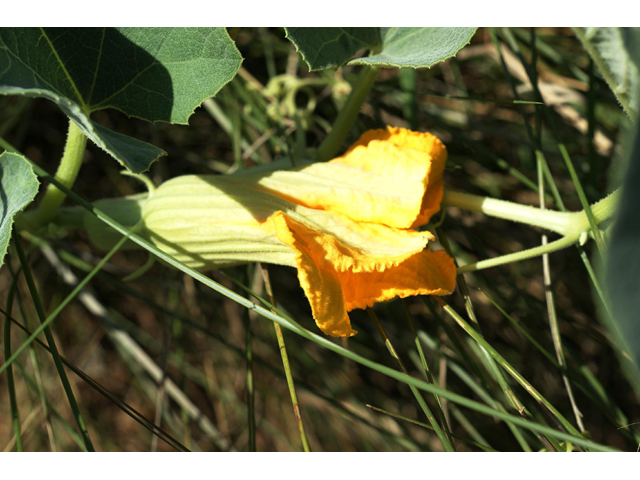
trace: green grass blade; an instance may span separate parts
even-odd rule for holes
[[[474,329],[452,308],[441,299],[437,298],[438,302],[449,315],[482,347],[487,350],[497,363],[519,383],[535,400],[546,408],[566,429],[570,433],[580,437],[580,432],[545,398],[515,369]]]
[[[289,360],[285,342],[282,330],[279,324],[274,322],[274,326],[277,338],[279,350],[280,352],[292,403],[304,451],[311,452],[301,413]],[[270,298],[271,304],[276,306],[275,298],[272,291],[268,268],[266,266],[260,265],[264,281],[265,289]]]
[[[419,421],[411,419],[402,415],[394,413],[388,411],[371,405],[367,405],[370,409],[401,420],[417,425],[430,430],[434,430],[435,429],[431,426]],[[479,448],[484,451],[492,452],[496,452],[496,450],[486,445],[478,443],[463,437],[456,435],[452,434],[453,437],[469,445]]]
[[[447,355],[448,365],[451,370],[465,385],[487,405],[495,409],[506,413],[505,407],[495,399],[491,395],[485,388],[481,385],[459,364],[455,358]],[[519,427],[509,422],[506,422],[515,439],[524,451],[529,452],[532,450]],[[434,340],[429,337],[424,331],[419,331],[418,335],[421,341],[430,348],[434,349],[436,344]]]
[[[585,193],[567,149],[565,145],[561,140],[553,118],[547,105],[543,101],[543,111],[556,140],[558,149],[564,161],[577,193],[581,204],[587,216],[596,244],[601,256],[605,256],[605,246],[598,226]],[[538,87],[531,69],[520,55],[523,66],[531,82],[539,100],[542,100]],[[511,38],[511,43],[513,47],[517,49],[516,41]],[[497,39],[492,32],[492,37],[498,48]],[[525,123],[528,133],[530,129],[527,122]],[[511,87],[515,90],[513,83]]]
[[[0,366],[0,373],[6,370],[17,357],[53,322],[57,316],[75,297],[95,275],[127,240],[127,233],[96,266],[60,304],[41,324],[13,354],[6,360],[4,364]],[[57,186],[62,186],[59,182]],[[68,188],[66,192],[71,192]],[[122,226],[122,229],[126,231]]]
[[[7,384],[10,402],[11,418],[11,422],[13,429],[15,438],[16,450],[20,452],[24,451],[20,429],[20,419],[16,394],[15,384],[12,365],[7,370]],[[4,332],[4,352],[5,362],[11,355],[11,324],[10,317],[12,313],[14,298],[17,292],[17,277],[12,272],[13,280],[10,287],[7,299],[3,334]]]
[[[50,446],[53,453],[57,450],[53,429],[51,411],[44,387],[38,359],[35,349],[30,345],[29,352],[34,374],[36,379],[35,383],[37,392],[39,396],[45,418],[45,422]],[[15,298],[17,301],[22,317],[26,321],[28,321],[28,317],[24,311],[20,296],[16,294]],[[14,283],[17,285],[18,277],[22,272],[21,268],[16,274],[10,268],[9,271],[13,280],[12,287]],[[29,379],[25,374],[24,369],[17,363],[23,374],[23,377],[28,383]],[[84,444],[80,441],[79,445],[84,449]],[[11,315],[9,307],[6,312]],[[74,431],[75,437],[79,438]]]
[[[480,346],[479,348],[482,358],[481,360],[485,362],[491,375],[498,383],[500,389],[511,406],[514,410],[523,414],[525,407],[508,384],[502,372],[498,367],[496,363],[487,350]],[[464,302],[469,317],[473,322],[480,329],[479,323],[476,317],[468,287],[463,275],[459,275],[456,281]],[[513,425],[509,425],[517,440],[525,451],[531,449],[520,431]],[[450,246],[447,235],[441,229],[437,228],[438,237],[446,250],[451,254]],[[549,441],[545,438],[539,438],[544,443]],[[437,312],[432,308],[432,313]],[[457,261],[454,260],[456,264],[457,268]],[[443,325],[446,322],[442,321]]]
[[[72,411],[82,435],[86,447],[88,451],[94,451],[94,448],[67,376],[66,372],[55,343],[53,335],[45,321],[47,320],[25,255],[21,245],[21,238],[16,234],[14,234],[14,244],[23,269],[25,279],[29,288],[38,316],[41,322],[41,326],[45,334],[53,359]]]
[[[566,374],[573,384],[594,402],[606,416],[614,421],[621,426],[628,426],[629,422],[627,417],[623,413],[608,397],[604,388],[593,375],[587,366],[583,365],[577,370],[561,366],[554,355],[546,349],[510,315],[489,295],[483,291],[484,295],[519,332],[523,334],[532,345],[545,356],[550,363],[562,373]],[[636,442],[640,444],[640,434],[633,430],[625,427],[625,433]],[[579,380],[583,378],[588,381],[585,385]]]
[[[116,405],[121,410],[135,421],[150,431],[175,449],[181,451],[189,451],[183,445],[165,431],[158,427],[151,421],[147,419],[140,413],[128,404],[114,396],[111,392],[83,371],[68,361],[64,357],[60,357],[63,364],[98,393]],[[10,320],[18,327],[31,337],[33,334],[24,326],[15,319],[9,316]],[[50,347],[35,337],[34,342],[45,350],[51,353]],[[54,415],[59,417],[56,411],[52,409]],[[66,421],[60,417],[59,420],[66,424]],[[0,309],[0,313],[7,314],[4,310]],[[78,443],[84,448],[84,442]],[[73,435],[78,435],[73,431]],[[80,437],[77,438],[81,441]]]
[[[415,345],[419,355],[421,364],[425,377],[430,384],[437,385],[431,373],[420,341],[414,324],[412,316],[409,310],[405,299],[401,299],[402,306],[409,323]],[[437,406],[437,410],[440,422],[451,443],[452,443],[450,427],[447,420],[447,416],[444,410],[443,405],[439,396],[435,395],[434,397]]]
[[[26,370],[19,362],[14,365],[18,368],[26,382],[25,382],[30,389],[40,395],[43,403],[43,406],[46,405],[46,411],[42,410],[46,416],[52,417],[47,422],[51,424],[51,429],[53,429],[53,419],[62,426],[62,427],[81,451],[86,452],[86,449],[82,438],[71,424],[51,405],[43,394],[41,385],[38,385],[38,381],[33,381]],[[55,451],[55,443],[51,441],[52,451]],[[13,317],[11,320],[15,325],[19,325]],[[32,352],[36,349],[29,349]]]
[[[409,386],[424,413],[427,417],[433,429],[442,443],[446,451],[451,452],[455,451],[455,447],[448,435],[444,432],[442,428],[426,403],[422,395],[415,386]],[[367,312],[374,323],[386,347],[391,355],[397,362],[401,370],[408,375],[408,372],[403,362],[397,353],[375,313],[372,308],[367,308]]]
[[[246,401],[247,405],[247,417],[249,436],[249,451],[253,452],[257,451],[256,442],[255,401],[253,371],[253,360],[252,337],[252,332],[251,319],[248,311],[245,311],[245,357],[246,361],[245,376]]]

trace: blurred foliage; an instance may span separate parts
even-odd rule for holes
[[[449,188],[538,206],[539,202],[536,147],[543,153],[567,209],[582,208],[557,147],[556,135],[564,141],[590,202],[608,194],[608,170],[618,152],[618,133],[630,122],[604,80],[593,70],[589,56],[570,29],[535,29],[535,49],[530,29],[497,29],[501,58],[488,30],[480,29],[458,56],[425,70],[382,69],[345,147],[367,129],[391,125],[432,132],[446,143],[450,156],[445,176]],[[52,328],[65,358],[107,389],[191,450],[248,450],[245,340],[251,326],[257,450],[301,450],[300,438],[283,371],[274,330],[270,322],[160,263],[132,283],[120,281],[147,261],[146,253],[121,250],[91,282],[90,297],[80,297],[64,310]],[[636,450],[640,437],[633,426],[640,413],[638,401],[621,370],[609,333],[598,323],[592,285],[579,251],[571,248],[550,256],[555,309],[567,367],[558,368],[546,303],[542,264],[539,258],[464,276],[467,283],[445,301],[471,321],[486,341],[568,419],[575,420],[562,373],[567,374],[588,439],[617,449]],[[168,153],[168,158],[151,166],[150,175],[155,184],[181,174],[227,173],[291,156],[296,159],[322,142],[361,67],[351,66],[311,73],[281,29],[241,29],[229,30],[245,60],[237,76],[191,117],[188,126],[146,123],[113,110],[95,112],[93,120],[110,129],[154,144]],[[285,331],[285,340],[312,451],[441,451],[443,445],[429,429],[366,407],[370,406],[426,424],[426,419],[410,388]],[[377,305],[374,312],[410,374],[422,378],[426,375],[406,313],[410,314],[433,381],[448,390],[517,414],[479,345],[442,309],[419,297]],[[14,364],[26,450],[51,450],[50,425],[57,450],[79,449],[70,427],[73,419],[59,387],[50,356],[38,345]],[[64,144],[65,114],[45,100],[3,96],[0,100],[0,135],[50,172],[57,163]],[[541,233],[535,229],[448,208],[438,232],[461,264],[538,245]],[[78,377],[70,377],[97,450],[172,450],[171,442],[155,441],[151,432]],[[92,250],[83,232],[73,232],[52,242],[50,251],[33,242],[27,252],[45,307],[51,311],[71,291],[54,259],[82,279],[104,253]],[[549,448],[539,437],[441,399],[452,434],[503,451]],[[106,153],[90,144],[74,191],[89,201],[143,192],[141,184],[122,175]],[[270,266],[271,284],[280,308],[307,328],[315,327],[294,269]],[[350,315],[359,335],[347,341],[333,340],[372,360],[397,369],[368,313],[354,310]],[[209,274],[221,284],[242,293],[236,281],[264,293],[263,279],[252,264]],[[546,410],[510,377],[504,381],[536,422],[558,428]],[[22,277],[12,316],[33,330],[35,313]],[[18,262],[12,250],[0,275],[0,305],[5,307]],[[558,130],[552,133],[540,106],[512,101],[537,101],[540,93]],[[11,422],[0,422],[0,445],[13,449]],[[9,406],[5,376],[0,376],[0,413],[8,418]],[[150,360],[172,383],[162,388],[146,366]],[[271,89],[284,76],[291,79],[295,94]],[[539,92],[534,89],[522,62],[535,65]],[[480,450],[468,441],[454,440],[457,450]],[[432,410],[439,411],[433,395],[423,395]],[[14,346],[26,337],[13,327]],[[48,414],[44,412],[39,389],[45,392]],[[549,193],[547,207],[558,207]],[[585,255],[597,255],[591,243]]]

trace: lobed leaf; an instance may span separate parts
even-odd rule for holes
[[[3,264],[4,259],[11,236],[11,231],[15,215],[27,206],[34,198],[38,191],[39,182],[30,164],[20,155],[4,151],[0,156],[0,268]]]
[[[214,95],[234,77],[240,66],[242,57],[224,28],[1,28],[0,33],[0,94],[12,94],[46,98],[55,102],[71,118],[75,121],[89,138],[133,172],[144,171],[165,152],[149,144],[112,132],[89,119],[90,112],[113,107],[128,115],[146,120],[185,124],[195,109],[206,99]]]
[[[609,244],[606,269],[606,287],[613,315],[610,326],[617,339],[632,358],[637,368],[640,364],[640,322],[638,318],[640,307],[640,221],[637,210],[640,203],[640,146],[640,128],[636,127],[635,136],[628,152],[629,164],[625,177],[618,213]],[[636,384],[640,387],[640,381]]]
[[[591,27],[587,28],[575,27],[573,29],[585,48],[596,64],[615,95],[628,114],[635,112],[638,100],[637,95],[640,90],[639,75],[638,53],[640,49],[640,28]]]
[[[349,64],[369,65],[385,67],[410,67],[415,68],[430,67],[456,54],[463,46],[469,43],[476,30],[474,27],[457,28],[453,27],[440,28],[430,27],[401,27],[328,28],[322,27],[300,28],[286,27],[287,38],[292,41],[312,71],[339,66],[348,62],[359,50],[366,49],[374,51],[374,55],[351,60]]]
[[[356,54],[359,50],[376,48],[380,43],[379,28],[373,27],[285,27],[286,36],[296,47],[311,71],[341,66]]]
[[[380,34],[382,41],[380,52],[368,57],[363,57],[353,60],[349,64],[367,65],[402,68],[407,67],[416,68],[431,67],[436,64],[456,55],[459,50],[469,43],[477,28],[471,27],[446,27],[442,28],[434,27],[392,27],[390,28],[380,28]]]
[[[640,230],[640,218],[637,211],[640,199],[640,123],[636,121],[626,145],[626,171],[624,178],[621,197],[615,224],[612,229],[606,261],[606,270],[605,285],[610,303],[608,310],[611,315],[603,315],[603,319],[612,331],[625,354],[621,358],[622,363],[632,384],[640,393],[640,322],[637,315],[640,310]],[[628,30],[625,34],[627,48],[623,51],[626,56],[627,67],[635,67],[636,76],[640,65],[640,29],[606,29],[610,30]],[[635,95],[630,96],[636,103],[632,104],[632,110],[637,112],[640,100],[640,84],[635,76]]]

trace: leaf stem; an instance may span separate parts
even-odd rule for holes
[[[80,168],[86,145],[87,138],[73,120],[69,119],[69,128],[64,153],[57,171],[54,178],[68,188],[72,186],[76,178]],[[41,226],[52,220],[60,206],[66,197],[65,193],[60,190],[54,185],[50,183],[31,221],[34,226]]]
[[[317,161],[327,161],[336,156],[346,138],[350,132],[353,125],[357,117],[360,107],[366,98],[374,83],[380,67],[367,66],[363,67],[361,71],[354,87],[334,123],[331,131],[323,141],[317,152]]]
[[[573,224],[577,222],[580,212],[561,212],[550,210],[544,210],[533,206],[523,205],[507,201],[473,195],[449,190],[445,190],[442,205],[456,207],[461,209],[485,214],[485,215],[539,227],[565,235],[569,233]]]
[[[470,264],[465,265],[457,269],[457,275],[474,271],[481,270],[509,263],[513,263],[527,259],[532,258],[566,248],[576,243],[577,238],[567,237],[562,238],[550,243],[522,251],[509,254],[494,258],[483,260]]]
[[[486,215],[543,228],[559,233],[564,236],[553,242],[529,249],[463,266],[458,269],[458,274],[469,272],[515,262],[553,252],[583,241],[587,233],[592,230],[592,223],[596,225],[609,219],[615,214],[620,194],[619,188],[603,199],[590,206],[593,218],[591,222],[585,210],[578,212],[562,212],[522,205],[516,203],[447,190],[444,195],[441,205],[452,206],[466,210],[482,213]]]

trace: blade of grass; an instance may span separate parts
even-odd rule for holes
[[[421,94],[427,96],[437,97],[451,99],[471,101],[487,103],[507,104],[536,105],[541,103],[538,101],[534,101],[515,99],[517,100],[509,99],[495,99],[480,97],[462,96],[450,95],[446,94],[426,93]]]
[[[477,442],[481,444],[490,446],[489,442],[480,434],[462,412],[457,408],[455,404],[447,405],[447,410],[452,413],[463,429],[467,431],[472,438]],[[422,360],[418,354],[414,351],[409,352],[409,357],[417,369],[422,368],[424,373],[424,368],[422,364]],[[444,353],[445,352],[441,350],[435,353],[441,353],[441,359],[444,359],[447,363],[447,367],[449,364],[449,356]],[[446,386],[439,382],[433,384],[438,387],[446,388]],[[422,350],[422,341],[416,332],[417,341],[420,343]],[[437,342],[433,342],[434,351]],[[451,424],[448,420],[447,425]],[[425,333],[421,331],[420,334]],[[438,395],[437,398],[441,398]]]
[[[165,394],[167,379],[167,365],[169,353],[169,347],[171,342],[173,323],[173,317],[171,317],[169,324],[165,323],[162,324],[162,347],[160,363],[160,368],[162,372],[162,376],[157,389],[156,396],[154,424],[160,428],[165,407]],[[158,444],[158,438],[156,435],[152,435],[150,452],[157,452]]]
[[[600,232],[591,211],[590,206],[585,206],[588,202],[582,186],[574,168],[565,145],[560,141],[560,137],[553,118],[548,107],[543,101],[543,108],[557,142],[558,146],[569,172],[581,202],[589,220],[598,249],[602,257],[604,245]],[[590,165],[592,170],[594,169],[593,158],[594,150],[593,137],[595,130],[595,117],[594,112],[596,83],[593,68],[593,61],[591,58],[589,74],[588,111],[589,128],[588,132]],[[605,317],[612,318],[607,299],[603,293],[588,256],[581,245],[577,245],[579,253],[604,309]],[[517,52],[531,82],[538,99],[542,99],[535,74],[535,69],[529,69],[527,64],[518,48],[518,44],[510,37],[511,46]],[[581,425],[580,414],[574,401],[570,386],[566,386],[579,426]],[[549,180],[550,174],[545,160],[543,166]],[[560,210],[565,210],[564,205],[559,201]],[[610,327],[614,326],[614,322],[608,322]],[[555,339],[560,337],[554,335],[554,346]],[[532,38],[535,38],[532,29]],[[555,195],[559,196],[556,189]],[[554,186],[553,182],[549,183]]]
[[[535,136],[529,124],[527,115],[522,105],[518,104],[518,110],[523,120],[524,127],[531,144],[535,146],[534,150],[536,157],[542,161],[545,176],[557,205],[564,212],[565,208],[543,152],[539,147],[540,143],[539,138]],[[514,98],[520,100],[514,80],[506,63],[498,38],[494,29],[490,28],[489,32],[500,59],[502,66],[511,88]],[[537,82],[532,84],[538,100],[544,107],[544,103],[538,89]],[[526,62],[523,62],[523,66],[529,75],[531,81],[531,73]],[[538,187],[536,184],[533,190],[538,191]],[[510,33],[507,28],[505,32]]]
[[[422,395],[415,386],[410,386],[411,390],[442,444],[446,451],[451,452],[455,451],[455,447],[448,434],[445,433],[425,401]],[[387,349],[391,355],[396,361],[403,372],[408,375],[408,372],[403,362],[397,353],[375,313],[372,308],[367,308],[367,312],[369,316],[374,323]]]
[[[544,397],[514,368],[475,330],[452,308],[448,304],[438,297],[434,299],[456,322],[466,332],[481,346],[490,353],[497,363],[519,383],[534,399],[548,410],[570,434],[580,437],[580,432]]]
[[[260,39],[263,47],[265,62],[269,78],[273,78],[277,73],[275,60],[273,47],[271,39],[271,35],[265,27],[261,27],[257,30],[259,30]]]
[[[392,417],[414,424],[430,430],[434,430],[432,426],[426,424],[409,418],[399,414],[393,413],[383,409],[376,407],[372,405],[367,405],[367,407],[373,410]],[[497,451],[486,445],[481,444],[460,436],[451,434],[453,437],[469,445],[477,447],[484,451],[495,452]]]
[[[604,258],[605,253],[605,246],[598,226],[583,188],[564,142],[561,141],[559,133],[552,115],[549,109],[543,101],[543,110],[547,121],[555,138],[558,149],[564,161],[577,193],[581,204],[587,216],[600,255]],[[508,29],[504,29],[511,46],[519,57],[536,93],[538,100],[542,100],[538,87],[537,80],[535,83],[531,70],[524,59],[515,40]]]
[[[185,447],[167,433],[146,418],[136,410],[125,402],[120,400],[99,383],[80,369],[66,360],[64,357],[60,357],[62,363],[81,379],[100,394],[116,405],[121,410],[135,421],[159,436],[169,445],[177,450],[188,451]],[[12,322],[31,337],[34,336],[32,332],[13,318],[9,316]],[[35,338],[35,343],[47,351],[51,353],[50,348],[39,339]],[[82,440],[78,437],[81,446],[84,447]],[[52,413],[57,416],[58,414],[52,409]],[[8,313],[0,309],[5,315]],[[62,418],[59,419],[66,424]],[[73,435],[77,435],[74,431]]]
[[[549,261],[549,253],[542,254],[543,281],[548,318],[554,347],[559,365],[566,370],[566,362],[559,325],[552,286],[551,275],[551,271]],[[578,407],[574,396],[572,387],[564,371],[562,377],[578,428],[580,432],[584,432],[584,426],[582,422],[582,414]],[[540,209],[545,210],[545,199],[544,176],[541,155],[536,155],[536,161],[538,176],[539,197]],[[534,55],[532,60],[534,77],[532,83],[537,94],[539,95],[537,88],[535,35],[535,29],[531,28],[532,43],[532,51]],[[537,138],[538,144],[537,146],[538,152],[541,152],[541,134],[539,109],[536,105],[536,125],[538,133]],[[544,233],[541,237],[541,245],[547,245],[548,241],[548,236]]]
[[[57,410],[53,406],[42,393],[42,388],[37,381],[35,383],[29,376],[29,374],[26,370],[20,363],[16,363],[17,368],[19,369],[29,388],[41,396],[43,407],[46,405],[46,410],[42,409],[46,421],[50,424],[55,420],[59,423],[72,440],[78,447],[81,451],[86,452],[83,440],[71,424],[67,422]],[[10,319],[14,324],[17,323],[15,319]],[[49,415],[50,420],[46,420],[47,415]],[[35,348],[31,348],[30,351],[35,351]],[[55,450],[52,446],[52,451],[56,451]],[[51,425],[51,429],[53,429],[53,425]]]
[[[56,444],[54,436],[50,409],[41,375],[38,358],[34,346],[29,346],[29,353],[36,381],[37,391],[41,402],[42,408],[45,418],[45,422],[50,446],[52,453],[56,451]],[[10,267],[9,271],[12,277],[12,290],[14,285],[16,285],[15,291],[11,292],[11,290],[9,295],[14,294],[16,299],[23,319],[28,323],[28,317],[24,311],[20,296],[17,294],[17,284],[19,276],[22,272],[21,268],[16,274]],[[7,307],[7,311],[11,316],[11,308]],[[28,378],[23,375],[23,378]]]
[[[34,303],[35,308],[41,323],[41,326],[45,334],[53,359],[72,411],[86,447],[88,451],[94,451],[93,445],[70,384],[63,364],[60,357],[53,335],[46,322],[47,318],[41,303],[40,298],[22,247],[20,237],[14,233],[14,244],[24,273],[24,277],[26,281]]]
[[[35,348],[30,345],[29,352],[31,361],[36,379],[36,383],[38,395],[39,395],[45,419],[47,434],[52,453],[57,451],[56,442],[53,430],[52,417],[51,418],[52,411],[47,400],[39,364]],[[82,440],[78,437],[80,441]]]
[[[525,407],[508,384],[502,372],[498,367],[495,361],[484,347],[479,345],[483,360],[488,366],[492,377],[497,381],[500,388],[511,407],[521,415],[526,416]],[[460,294],[462,295],[467,313],[472,322],[477,326],[479,335],[482,335],[479,323],[475,314],[468,287],[463,275],[458,275],[456,281]],[[446,251],[451,255],[451,251],[448,238],[441,228],[436,229],[439,239]],[[522,435],[518,432],[517,438],[525,450],[529,447]],[[538,437],[543,444],[548,445],[549,440],[541,436]],[[457,268],[457,260],[454,261]]]
[[[629,425],[627,417],[623,414],[619,407],[612,403],[611,399],[607,397],[604,389],[588,368],[584,365],[580,367],[579,371],[569,370],[569,366],[561,367],[555,356],[546,349],[510,315],[489,295],[483,291],[482,292],[485,296],[501,313],[505,318],[533,344],[535,348],[545,356],[553,366],[569,377],[573,384],[594,402],[606,416],[622,426]],[[629,429],[624,432],[636,442],[640,444],[640,433]],[[586,378],[587,384],[580,383],[579,378]],[[591,386],[590,390],[587,385]]]
[[[618,430],[624,430],[630,435],[636,444],[640,444],[640,432],[630,428],[634,424],[629,422],[628,418],[617,405],[614,404],[603,386],[586,365],[581,365],[580,371],[584,377],[591,386],[598,396],[603,404],[610,406],[611,412],[610,414],[619,426]]]
[[[253,361],[252,332],[251,317],[248,310],[245,310],[245,357],[246,361],[245,374],[246,404],[247,402],[247,417],[249,436],[249,451],[253,452],[257,451],[256,442],[255,401],[254,383],[253,372]]]
[[[291,370],[283,334],[281,327],[278,323],[274,322],[274,326],[285,373],[292,403],[304,451],[310,453],[310,448],[302,417]],[[265,289],[270,299],[272,305],[276,305],[275,298],[272,291],[268,268],[260,264],[260,268],[263,276]]]
[[[506,409],[502,404],[492,397],[490,393],[475,379],[451,356],[447,354],[448,365],[452,372],[468,387],[487,405],[495,409],[506,413]],[[532,450],[523,433],[518,426],[510,422],[506,422],[508,427],[521,447],[525,452],[531,452]],[[424,331],[419,331],[418,335],[421,341],[431,348],[435,349],[436,342],[429,337]],[[434,316],[439,317],[437,311]]]
[[[11,419],[15,439],[16,451],[20,452],[24,451],[20,429],[20,421],[13,370],[11,364],[6,372],[7,380],[7,384],[10,403]],[[12,315],[13,303],[17,290],[17,277],[11,272],[13,279],[7,297],[5,319],[3,332],[4,334],[4,352],[5,362],[11,354],[11,323],[9,317]]]
[[[172,400],[188,413],[189,418],[195,421],[199,427],[221,450],[226,451],[230,449],[229,443],[222,436],[215,426],[177,385],[174,381],[164,376],[163,369],[156,364],[153,360],[135,341],[128,333],[114,326],[118,322],[114,322],[109,312],[91,292],[83,291],[78,294],[78,298],[88,311],[100,321],[109,338],[127,361],[135,362],[136,368],[139,366],[155,383],[154,389],[165,379],[165,390]],[[44,245],[40,247],[44,255],[62,278],[64,282],[71,286],[78,284],[78,280],[73,273],[60,262],[50,247]]]
[[[412,316],[409,310],[405,299],[401,299],[402,306],[409,323],[410,328],[412,333],[415,345],[421,360],[421,364],[425,377],[429,383],[436,385],[435,381],[430,370],[421,344],[416,331]],[[447,420],[447,417],[440,398],[438,395],[433,395],[437,405],[437,410],[440,422],[451,443],[452,443],[450,427]]]

